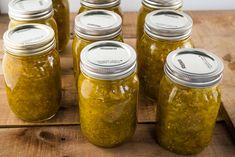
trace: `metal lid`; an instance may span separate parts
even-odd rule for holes
[[[50,0],[11,0],[8,5],[9,10],[8,13],[10,18],[17,20],[23,21],[38,20],[50,18],[52,15],[53,17],[53,10],[52,1]]]
[[[224,67],[222,60],[218,57],[212,53],[209,52],[201,49],[195,49],[191,48],[189,49],[180,49],[172,52],[168,55],[164,70],[165,70],[165,74],[173,81],[181,85],[189,87],[198,88],[203,88],[212,86],[218,83],[222,78],[222,74]]]
[[[134,49],[130,46],[124,43],[119,42],[115,41],[100,41],[91,44],[84,48],[81,53],[81,60],[80,67],[82,72],[88,76],[96,79],[105,80],[116,80],[124,78],[130,75],[134,72],[136,71],[136,53]]]
[[[92,8],[101,9],[113,7],[120,5],[120,0],[81,0],[81,4],[88,7]]]
[[[54,48],[55,48],[56,43],[55,41],[54,32],[52,28],[48,26],[40,24],[24,24],[26,25],[21,25],[14,28],[5,32],[3,37],[4,41],[4,47],[7,53],[9,53],[16,56],[30,56],[44,53],[49,51]]]
[[[85,39],[90,40],[107,40],[112,39],[120,35],[122,27],[122,21],[121,17],[117,14],[111,11],[103,10],[92,10],[90,11],[84,12],[76,16],[75,21],[75,31],[76,35]]]
[[[170,10],[163,10],[161,11],[154,11],[150,13],[146,16],[145,23],[145,32],[152,37],[155,38],[166,40],[181,40],[186,38],[190,36],[192,31],[193,22],[190,16],[182,12]]]
[[[158,9],[173,9],[175,10],[181,8],[183,5],[183,0],[143,0],[142,3],[147,6],[151,8]]]

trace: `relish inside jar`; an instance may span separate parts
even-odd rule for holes
[[[138,74],[140,81],[140,90],[142,94],[151,99],[157,102],[159,91],[159,87],[161,79],[164,74],[164,66],[167,56],[171,51],[182,48],[189,48],[193,47],[193,45],[190,37],[192,29],[192,24],[193,26],[192,19],[186,14],[181,12],[169,10],[165,10],[163,11],[154,11],[149,14],[146,18],[145,28],[145,32],[141,39],[141,44],[137,45],[138,65]]]
[[[138,93],[139,85],[138,78],[136,74],[136,55],[134,50],[129,46],[121,42],[109,41],[102,41],[91,44],[84,49],[81,54],[81,72],[78,83],[79,105],[81,128],[83,133],[91,143],[103,147],[113,147],[121,144],[130,139],[135,132],[137,120],[137,111]]]
[[[165,65],[165,74],[161,81],[160,88],[157,114],[156,133],[156,138],[159,144],[165,148],[175,153],[187,155],[200,153],[210,143],[212,136],[221,101],[221,92],[219,84],[222,77],[223,67],[223,63],[218,57],[211,53],[200,49],[183,49],[174,51],[167,57],[167,61]]]
[[[54,116],[60,107],[61,93],[60,59],[58,53],[55,48],[56,42],[55,44],[54,32],[51,28],[45,25],[37,24],[28,24],[15,27],[15,28],[7,31],[4,35],[4,41],[5,53],[3,59],[3,71],[6,88],[6,92],[10,108],[18,118],[30,122],[36,122],[48,120]]]
[[[54,16],[54,18],[57,24],[58,30],[59,48],[59,50],[60,52],[64,50],[70,38],[70,13],[68,0],[53,0]]]

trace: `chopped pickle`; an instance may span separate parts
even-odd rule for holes
[[[184,48],[189,48],[193,47],[193,45],[190,38],[178,41],[170,41],[166,40],[154,39],[146,34],[145,32],[143,36],[141,39],[141,44],[137,45],[138,59],[138,74],[140,81],[140,87],[141,93],[152,99],[157,101],[159,90],[160,81],[162,77],[164,74],[164,66],[167,55],[172,51],[177,49]]]
[[[75,36],[73,41],[72,46],[73,62],[73,69],[75,78],[77,81],[80,73],[80,56],[81,52],[83,49],[83,48],[92,43],[96,41],[86,40],[79,37]],[[115,39],[112,40],[123,42],[123,38],[122,35],[117,36]]]
[[[137,21],[137,41],[136,39],[137,45],[138,45],[142,36],[143,36],[144,32],[144,30],[145,18],[147,14],[157,9],[147,7],[143,5],[140,9],[138,14]]]
[[[106,8],[101,8],[103,9],[112,11],[118,14],[123,18],[123,14],[121,9],[120,6],[114,6],[116,7]],[[86,11],[91,10],[98,9],[100,8],[92,8],[82,5],[81,6],[79,9],[78,14],[79,14]]]
[[[58,34],[58,30],[56,22],[54,18],[53,17],[51,18],[46,19],[42,20],[28,21],[19,21],[12,19],[11,19],[9,23],[8,28],[11,29],[15,27],[23,24],[36,23],[40,24],[44,24],[51,27],[54,30],[55,34],[56,41],[57,47],[57,51],[59,48],[59,43]]]
[[[99,146],[104,147],[113,147],[122,143],[126,141],[132,137],[134,133],[136,128],[137,118],[136,110],[137,106],[138,94],[138,84],[139,84],[137,75],[135,73],[123,79],[111,81],[103,80],[99,80],[89,77],[82,73],[81,72],[79,79],[78,86],[81,128],[83,133],[88,139],[92,143]]]
[[[207,147],[211,140],[215,124],[221,101],[221,93],[220,89],[218,85],[212,87],[204,88],[191,88],[179,85],[170,80],[167,76],[164,76],[161,81],[157,114],[156,137],[160,145],[169,150],[179,154],[186,154],[184,155],[195,154],[200,152],[206,147]]]
[[[3,60],[3,71],[5,80],[7,96],[10,108],[20,119],[31,122],[37,122],[49,119],[55,115],[58,110],[60,106],[61,94],[61,88],[60,65],[58,51],[54,50],[48,53],[39,55],[23,57],[23,56],[18,57],[7,53],[5,53]]]
[[[59,50],[60,52],[64,50],[70,38],[70,20],[69,22],[70,14],[68,0],[53,0],[54,16],[54,18],[57,24],[58,30],[59,46]]]

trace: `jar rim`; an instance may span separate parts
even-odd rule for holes
[[[102,0],[104,1],[100,0],[98,1],[96,0],[82,0],[80,1],[81,5],[83,5],[87,7],[98,9],[103,9],[108,8],[115,7],[121,4],[120,3],[121,0]]]
[[[217,84],[222,80],[224,67],[222,60],[214,54],[205,50],[201,49],[189,48],[185,48],[183,49],[175,50],[168,55],[166,61],[164,68],[165,75],[169,78],[174,82],[183,86],[194,88],[205,88],[213,86]]]
[[[48,52],[53,49],[56,45],[56,41],[54,36],[54,32],[52,28],[48,26],[41,24],[25,24],[17,26],[16,27],[5,32],[3,38],[5,52],[16,56],[31,56],[40,54]]]
[[[78,36],[83,38],[87,40],[96,40],[94,41],[101,40],[107,40],[112,39],[116,37],[121,34],[122,30],[122,20],[120,16],[118,14],[111,11],[105,10],[89,10],[91,11],[84,12],[80,14],[75,17],[75,34]]]
[[[185,13],[179,11],[169,10],[161,10],[159,11],[154,11],[150,13],[146,16],[145,21],[144,31],[151,37],[166,40],[180,40],[188,38],[191,34],[192,33],[193,21],[191,17]]]
[[[52,2],[51,0],[47,0],[39,1],[41,2],[34,6],[34,4],[37,4],[34,0],[30,3],[29,4],[30,1],[24,4],[22,0],[11,0],[8,5],[8,10],[9,8],[8,14],[11,19],[22,21],[27,21],[38,20],[47,19],[53,16],[54,14],[54,12]],[[28,7],[25,7],[26,6]]]
[[[136,53],[134,49],[130,46],[124,43],[119,42],[115,41],[100,41],[91,44],[84,48],[81,53],[80,66],[81,72],[82,72],[88,76],[96,79],[103,80],[116,80],[124,78],[129,76],[136,71],[137,64],[136,61]]]
[[[168,1],[158,0],[142,0],[142,4],[150,8],[159,9],[171,9],[176,10],[182,7],[183,5],[183,0],[173,0],[169,1],[169,0]]]

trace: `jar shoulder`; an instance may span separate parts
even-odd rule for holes
[[[29,75],[29,74],[37,76],[38,73],[45,74],[50,71],[51,72],[52,72],[60,67],[60,59],[57,51],[56,50],[52,50],[54,51],[49,52],[49,54],[41,56],[23,57],[19,57],[13,56],[9,54],[5,54],[3,58],[3,70],[5,75],[9,74],[10,73],[14,74],[15,73],[19,73]]]
[[[144,34],[141,39],[141,41],[138,46],[139,46],[140,49],[146,52],[148,52],[144,54],[152,53],[150,54],[161,53],[165,53],[167,54],[174,50],[184,48],[193,48],[194,46],[193,42],[192,41],[191,37],[188,38],[183,40],[177,41],[170,41],[164,40],[154,39],[145,33]]]
[[[194,103],[203,105],[203,104],[207,103],[213,105],[210,103],[213,103],[217,104],[221,102],[221,90],[219,85],[216,85],[212,87],[204,88],[195,88],[185,87],[177,84],[172,81],[166,76],[164,76],[161,81],[160,88],[161,88],[160,93],[161,99],[163,99],[169,103],[177,105],[179,103],[192,104]]]
[[[79,77],[78,85],[80,93],[82,97],[102,97],[106,99],[124,99],[131,94],[139,92],[138,91],[139,85],[139,81],[137,75],[135,74],[126,79],[115,81],[111,81],[97,80],[84,75],[82,72]]]

